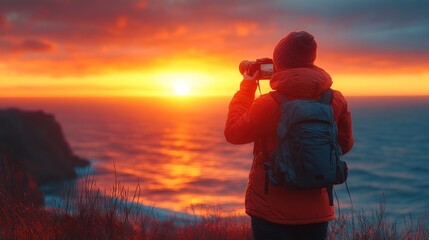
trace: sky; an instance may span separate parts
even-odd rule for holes
[[[376,95],[429,95],[429,2],[422,0],[350,0],[346,1],[322,0],[305,1],[299,0],[211,0],[0,0],[0,90],[3,97],[122,96],[169,96],[173,95],[228,96],[236,92],[242,77],[238,70],[238,65],[243,59],[252,60],[263,57],[271,57],[275,44],[290,31],[306,30],[314,35],[318,45],[316,64],[330,73],[334,82],[333,88],[340,90],[345,96]],[[269,91],[268,81],[261,81],[263,92]]]

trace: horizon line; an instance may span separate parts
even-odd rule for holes
[[[31,98],[36,99],[65,98],[75,99],[78,98],[136,98],[169,98],[179,99],[202,98],[226,98],[233,97],[234,93],[230,95],[190,95],[186,96],[170,95],[77,95],[57,96],[53,95],[43,96],[0,96],[0,99],[27,99]],[[427,94],[393,94],[371,95],[343,95],[347,98],[348,97],[429,97],[429,93]],[[261,96],[256,93],[255,98]],[[267,94],[266,92],[261,95]]]

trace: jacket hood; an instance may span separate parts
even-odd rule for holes
[[[316,66],[310,66],[312,67],[298,68],[293,68],[280,71],[274,74],[270,80],[270,85],[272,89],[280,92],[291,98],[316,98],[320,96],[322,92],[323,92],[331,87],[333,82],[330,76],[327,72],[320,68]]]

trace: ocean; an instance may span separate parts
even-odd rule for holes
[[[82,98],[0,99],[0,108],[13,107],[28,110],[41,110],[54,114],[57,121],[61,124],[66,137],[75,153],[91,161],[91,167],[88,173],[95,178],[97,186],[109,193],[116,181],[132,192],[139,186],[141,193],[140,202],[145,205],[177,212],[188,211],[194,204],[214,204],[243,213],[245,188],[252,160],[252,144],[232,145],[226,142],[223,135],[223,130],[230,98],[178,98]],[[348,187],[352,198],[352,203],[343,184],[335,187],[342,212],[350,211],[353,205],[353,210],[370,212],[375,209],[382,203],[386,204],[387,214],[399,222],[410,216],[418,216],[426,211],[429,198],[429,97],[348,97],[349,106],[352,113],[355,144],[351,152],[343,157],[349,165]],[[56,193],[47,191],[48,196]]]

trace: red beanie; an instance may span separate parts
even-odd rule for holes
[[[277,70],[281,70],[289,68],[305,67],[313,65],[316,57],[316,53],[317,45],[315,40],[313,36],[309,33],[305,31],[301,31],[297,32],[291,32],[286,36],[279,41],[274,49],[273,54],[273,59],[275,66]]]

